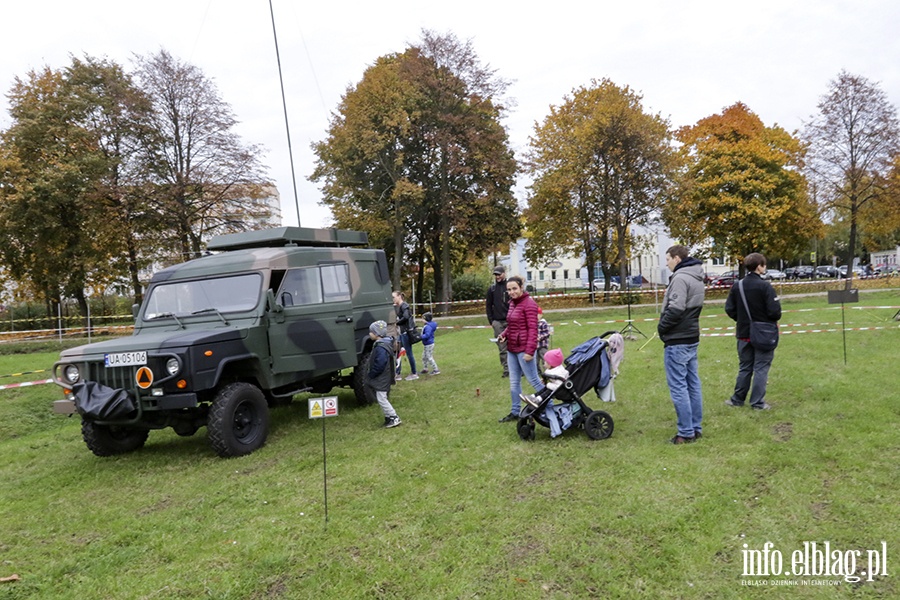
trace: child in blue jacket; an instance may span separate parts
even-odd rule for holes
[[[435,342],[435,331],[438,325],[434,320],[431,312],[427,312],[422,316],[426,322],[422,330],[423,357],[422,359],[423,365],[422,374],[438,375],[440,371],[433,357]]]

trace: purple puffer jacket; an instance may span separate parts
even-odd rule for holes
[[[538,305],[527,292],[523,292],[522,296],[516,299],[510,298],[510,304],[507,319],[507,327],[503,334],[506,338],[508,351],[514,353],[524,353],[532,356],[536,353],[538,333]]]

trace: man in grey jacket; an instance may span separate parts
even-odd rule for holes
[[[667,380],[677,419],[677,434],[669,441],[674,444],[691,443],[702,436],[702,394],[698,368],[698,352],[700,332],[699,319],[705,296],[702,262],[690,256],[686,247],[675,244],[666,251],[666,264],[673,273],[664,297],[658,328],[658,335],[664,343],[664,362]]]

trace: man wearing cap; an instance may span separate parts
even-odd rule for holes
[[[507,316],[509,309],[509,298],[506,288],[506,270],[501,264],[493,269],[494,282],[488,289],[486,300],[486,316],[493,329],[494,336],[497,340],[500,361],[502,368],[502,377],[509,377],[509,372],[507,358],[507,345],[505,339],[500,340],[500,334],[507,328]]]

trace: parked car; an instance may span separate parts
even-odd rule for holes
[[[740,279],[736,276],[728,275],[724,275],[714,278],[710,284],[710,287],[721,288],[729,287],[728,288],[733,286],[735,282]]]
[[[628,289],[639,289],[642,287],[643,279],[641,275],[635,275],[627,278],[626,285]],[[617,290],[621,287],[620,280],[620,276],[611,276],[611,285],[615,285]]]
[[[782,280],[786,279],[786,274],[778,269],[767,269],[766,273],[764,274],[763,278],[769,280]]]
[[[806,265],[801,265],[799,266],[786,268],[784,272],[789,279],[808,279],[813,277],[815,270],[812,266]]]
[[[815,276],[818,278],[840,278],[841,276],[840,270],[837,267],[828,265],[824,265],[816,267],[815,272]]]
[[[601,291],[605,290],[605,278],[598,278],[593,280],[592,287],[594,291]],[[619,290],[620,286],[619,282],[614,279],[616,278],[611,278],[610,283],[610,290]]]

